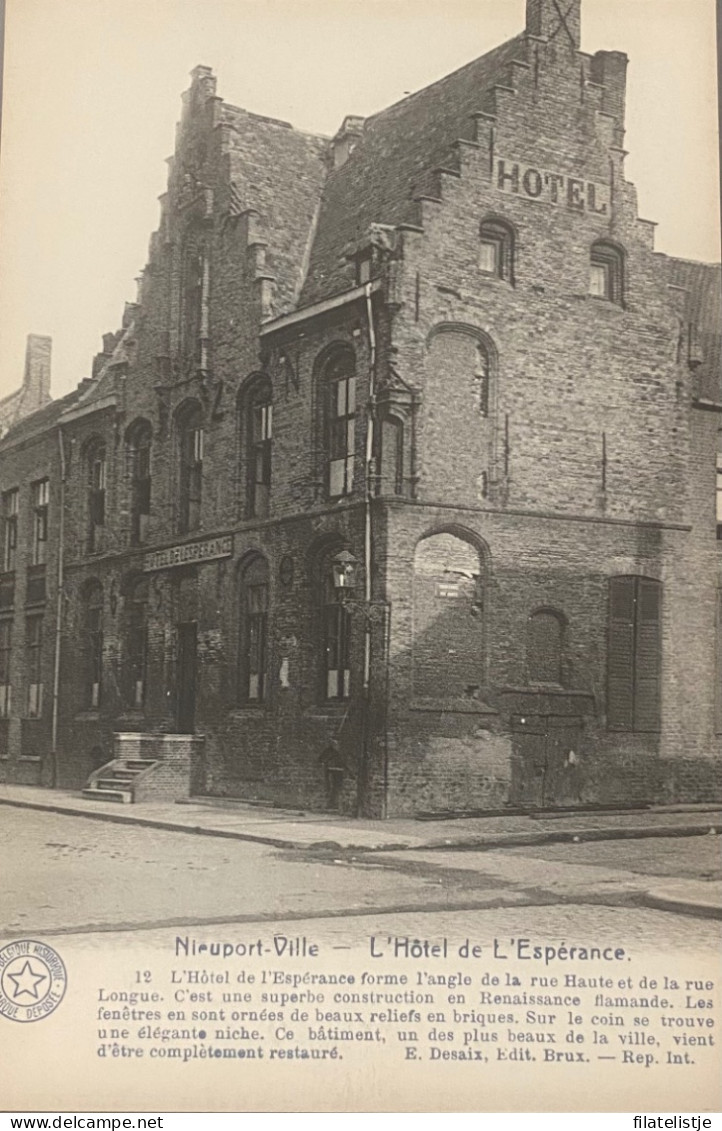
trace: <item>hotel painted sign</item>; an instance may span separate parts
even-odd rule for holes
[[[578,178],[498,157],[495,162],[495,184],[499,190],[527,199],[567,208],[573,211],[608,216],[610,204],[610,190],[609,185]]]
[[[199,541],[173,546],[146,554],[143,567],[144,573],[188,564],[201,563],[221,559],[231,556],[233,552],[233,538],[231,534]]]

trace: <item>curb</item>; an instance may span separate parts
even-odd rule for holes
[[[466,851],[541,845],[559,843],[579,843],[595,841],[708,835],[715,826],[709,822],[686,825],[680,825],[585,828],[474,836],[456,840],[447,839],[414,845],[395,842],[370,845],[343,844],[330,838],[306,842],[228,829],[216,829],[161,820],[92,810],[86,811],[75,807],[0,797],[0,805],[51,812],[96,820],[203,836],[208,836],[263,844],[282,849],[317,852],[323,851],[369,853],[395,851],[406,851],[410,852],[455,850]]]
[[[709,899],[687,899],[683,896],[662,890],[649,890],[643,895],[641,902],[646,906],[657,910],[673,912],[701,918],[722,920],[722,901]]]

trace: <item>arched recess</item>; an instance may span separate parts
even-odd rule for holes
[[[423,442],[424,458],[421,472],[426,491],[431,497],[442,497],[448,490],[450,471],[454,482],[455,501],[474,505],[488,497],[499,480],[496,457],[497,439],[497,397],[499,373],[499,360],[496,345],[487,333],[480,329],[463,323],[445,322],[434,326],[427,337],[426,378],[421,418],[426,434]],[[427,428],[433,418],[433,429]]]
[[[555,609],[544,607],[533,611],[527,622],[526,645],[526,668],[527,680],[531,683],[543,683],[562,685],[564,681],[564,651],[566,628],[566,619],[562,613]]]
[[[412,643],[414,696],[422,698],[460,699],[473,696],[485,682],[485,636],[488,553],[484,544],[474,533],[454,524],[428,531],[416,545],[413,563],[413,604]]]

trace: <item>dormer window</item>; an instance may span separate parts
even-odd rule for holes
[[[365,285],[371,281],[372,258],[369,252],[358,257],[357,262],[357,281],[358,285]]]
[[[514,254],[513,230],[501,220],[487,220],[482,222],[480,229],[478,260],[479,269],[484,274],[513,282]]]
[[[624,268],[623,251],[614,245],[603,241],[598,241],[592,246],[590,258],[590,271],[589,292],[592,297],[604,299],[619,305],[623,305],[624,287]]]

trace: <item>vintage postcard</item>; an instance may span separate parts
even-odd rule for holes
[[[722,940],[722,431],[720,262],[715,5],[710,0],[393,0],[7,0],[0,187],[0,1084],[4,1111],[88,1119],[95,1112],[145,1112],[127,1126],[156,1127],[160,1112],[628,1112],[648,1131],[665,1112],[690,1129],[720,1108],[720,944]]]

